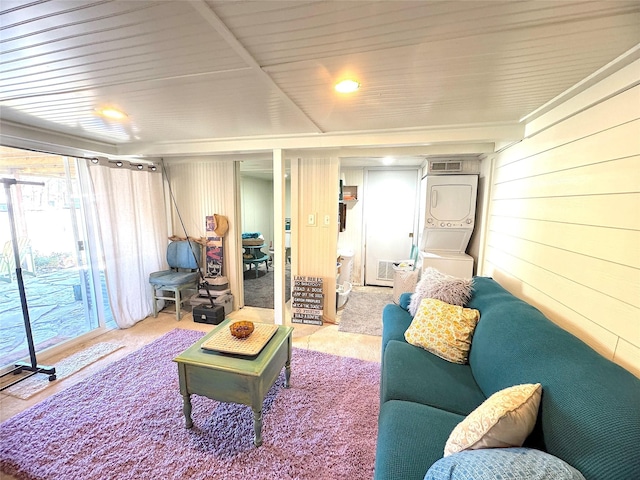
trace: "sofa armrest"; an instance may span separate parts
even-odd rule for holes
[[[399,306],[394,304],[387,304],[384,308],[382,316],[383,327],[382,336],[382,351],[383,355],[387,344],[391,340],[405,341],[404,337],[404,333],[411,324],[412,318],[408,312]]]
[[[410,305],[412,293],[408,292],[410,293],[402,293],[399,299],[399,306],[405,310],[408,311],[409,305]]]

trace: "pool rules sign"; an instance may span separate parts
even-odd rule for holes
[[[323,279],[319,277],[313,277],[295,276],[292,294],[292,322],[305,324],[322,325],[323,307],[324,302],[323,285]]]

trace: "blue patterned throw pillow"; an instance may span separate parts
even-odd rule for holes
[[[494,448],[475,450],[466,450],[443,458],[434,463],[428,471],[423,480],[567,480],[585,480],[584,476],[577,470],[560,459],[539,450],[520,447],[514,448]]]

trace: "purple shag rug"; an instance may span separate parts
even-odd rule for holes
[[[285,389],[283,372],[263,403],[263,446],[256,448],[253,444],[253,414],[249,406],[220,402],[192,395],[194,428],[185,430],[176,364],[171,360],[202,336],[201,332],[175,329],[152,343],[112,364],[93,376],[57,394],[0,424],[0,471],[20,479],[210,479],[371,479],[373,474],[379,405],[380,364],[294,348],[292,356],[291,389]]]

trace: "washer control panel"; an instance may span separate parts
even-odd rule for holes
[[[470,228],[473,224],[473,218],[468,218],[460,222],[449,221],[443,222],[445,221],[439,221],[432,218],[427,218],[426,223],[426,227],[433,228]]]

